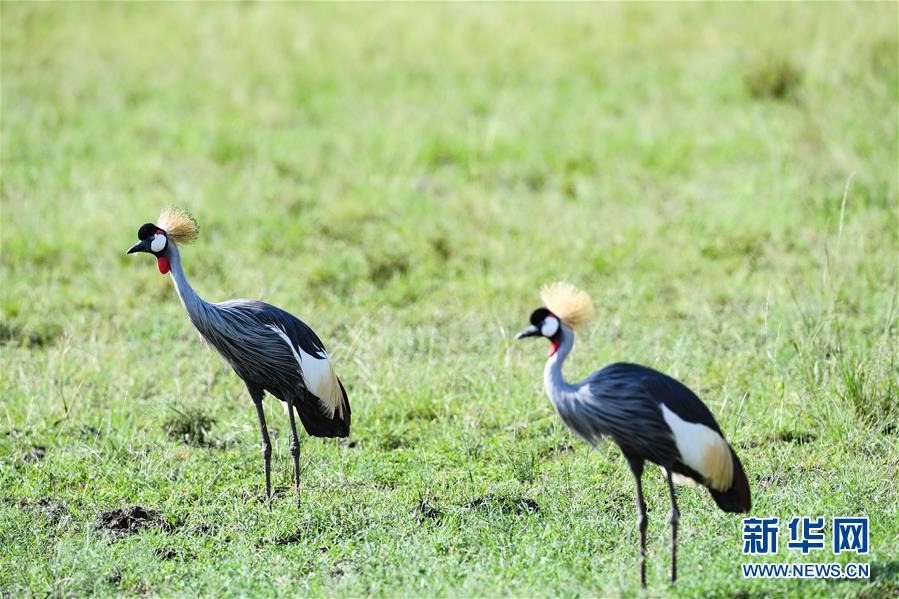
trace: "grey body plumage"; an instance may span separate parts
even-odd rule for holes
[[[671,581],[676,580],[676,534],[679,518],[674,482],[694,482],[706,486],[721,509],[728,512],[747,512],[751,506],[750,489],[741,463],[726,441],[715,419],[705,404],[682,383],[650,368],[631,363],[614,363],[599,370],[577,383],[568,383],[563,376],[562,365],[574,346],[575,332],[566,321],[566,314],[576,314],[578,324],[583,324],[593,309],[588,296],[570,286],[558,285],[545,293],[546,306],[531,314],[531,326],[519,333],[518,338],[542,336],[550,340],[553,347],[544,369],[544,385],[548,396],[562,420],[570,430],[594,446],[606,436],[620,447],[634,475],[637,496],[641,584],[645,585],[645,546],[647,519],[642,489],[642,474],[647,460],[660,465],[665,471],[671,505],[672,552]]]
[[[308,325],[284,310],[257,300],[240,299],[214,303],[206,302],[195,292],[185,276],[177,243],[171,238],[159,239],[167,235],[164,229],[148,223],[139,232],[139,240],[128,252],[148,252],[156,255],[162,274],[171,274],[179,297],[192,323],[205,341],[219,353],[245,383],[256,408],[261,430],[266,483],[266,497],[271,495],[270,470],[271,445],[262,406],[265,391],[286,403],[292,430],[291,452],[294,459],[294,480],[297,491],[299,487],[299,445],[294,416],[298,415],[304,427],[310,435],[322,437],[345,437],[349,434],[351,411],[345,390],[333,371],[329,357],[320,339]],[[188,238],[197,236],[194,230]]]
[[[626,454],[639,456],[660,464],[669,463],[677,451],[671,432],[665,423],[658,405],[647,392],[644,386],[628,372],[630,364],[612,364],[569,388],[555,386],[547,388],[547,392],[558,413],[569,429],[592,445],[598,444],[604,436],[611,438]],[[554,362],[560,366],[564,355]]]
[[[171,272],[178,294],[193,324],[201,335],[229,364],[246,383],[260,387],[285,402],[291,395],[303,422],[312,421],[317,410],[332,418],[334,413],[349,412],[349,405],[344,395],[342,402],[332,407],[326,398],[317,397],[309,388],[295,350],[299,350],[317,360],[329,360],[323,343],[309,326],[288,312],[259,300],[239,299],[213,303],[206,302],[192,288],[185,277],[177,245],[170,243],[168,247]],[[319,427],[306,431],[317,436],[346,436],[349,432],[349,413],[345,425],[338,420],[331,429]],[[291,348],[278,331],[284,333],[295,347]]]

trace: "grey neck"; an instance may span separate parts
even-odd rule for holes
[[[563,363],[572,349],[574,344],[574,332],[564,324],[560,324],[560,344],[557,351],[547,360],[544,371],[544,382],[546,391],[549,397],[553,402],[557,402],[566,393],[575,391],[575,387],[566,382],[562,370]]]
[[[171,239],[168,243],[167,253],[169,261],[170,270],[170,274],[173,280],[180,299],[188,314],[195,326],[204,320],[209,304],[202,299],[192,288],[186,278],[182,265],[179,251],[175,243]]]

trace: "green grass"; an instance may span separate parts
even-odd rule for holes
[[[593,293],[599,318],[580,339],[566,372],[574,380],[613,360],[639,361],[679,377],[706,400],[747,467],[757,516],[870,515],[871,581],[753,581],[740,578],[741,518],[718,511],[704,490],[683,489],[679,582],[668,586],[667,498],[656,467],[644,477],[649,507],[649,596],[880,596],[899,593],[897,277],[899,264],[897,4],[506,5],[2,4],[2,324],[0,328],[0,593],[15,596],[148,595],[639,596],[632,479],[614,445],[592,451],[566,431],[541,390],[542,344],[511,341],[537,303],[540,284],[568,279]],[[146,256],[124,256],[138,228],[168,202],[190,208],[201,222],[200,242],[182,251],[189,278],[205,298],[259,297],[293,311],[325,339],[353,403],[353,434],[348,442],[303,438],[300,507],[292,498],[286,416],[277,404],[266,405],[276,444],[272,470],[278,494],[270,510],[261,501],[262,465],[254,410],[241,382],[193,331],[171,286]],[[102,512],[137,505],[146,509],[146,525],[132,533],[111,533],[100,526]],[[777,561],[832,561],[828,552],[804,558],[782,547]]]

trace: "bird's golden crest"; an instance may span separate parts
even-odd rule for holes
[[[569,283],[563,282],[557,282],[544,286],[541,290],[541,298],[546,308],[562,320],[566,325],[575,330],[581,329],[593,319],[595,312],[591,298],[586,292]]]
[[[197,239],[199,232],[199,228],[196,220],[190,213],[183,209],[173,206],[169,206],[162,210],[157,221],[157,225],[166,232],[167,237],[180,245],[189,243]]]

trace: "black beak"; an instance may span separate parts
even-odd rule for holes
[[[129,249],[125,253],[130,254],[141,252],[150,252],[149,244],[149,240],[142,240],[134,245]]]
[[[537,336],[541,334],[539,330],[536,326],[532,325],[526,329],[520,332],[516,336],[516,341],[527,337]]]

